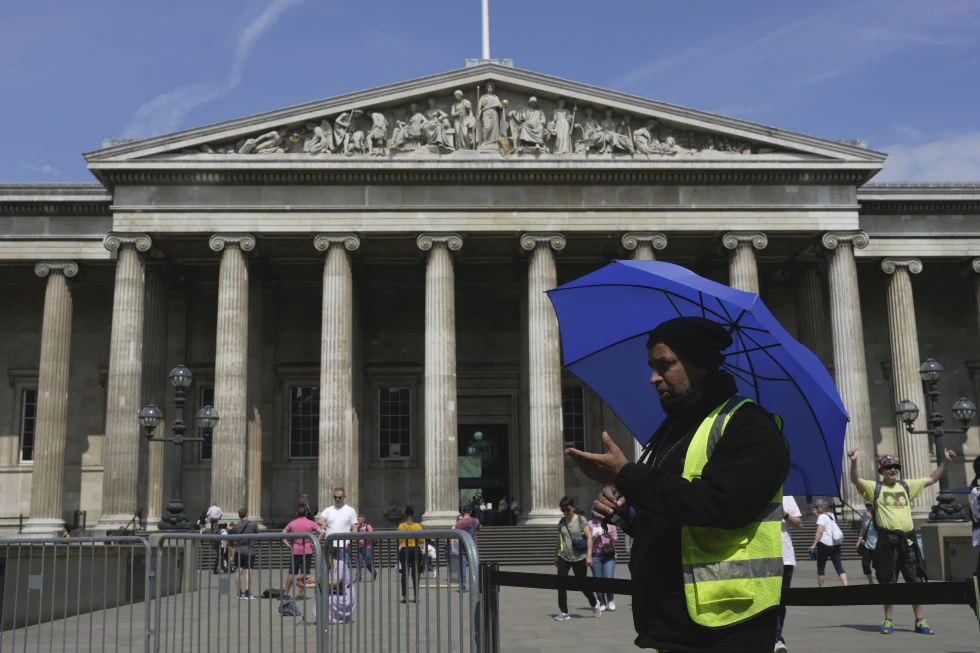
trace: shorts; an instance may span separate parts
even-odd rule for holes
[[[241,553],[236,551],[235,560],[235,565],[240,569],[252,569],[252,560],[250,554],[246,553]]]
[[[874,549],[869,549],[865,544],[861,544],[858,548],[858,551],[861,557],[862,563],[862,570],[865,575],[872,575],[873,572],[872,567],[872,562],[874,553]]]
[[[883,578],[878,574],[878,580],[880,584],[887,584],[898,583],[899,572],[906,583],[918,583],[925,582],[923,578],[919,576],[919,569],[918,550],[916,546],[910,546],[906,548],[907,554],[904,554],[899,542],[893,542],[890,538],[892,565],[892,572],[890,577]]]
[[[845,572],[841,560],[841,545],[829,546],[820,541],[817,546],[817,573],[819,577],[825,575],[825,570],[827,559],[831,560],[838,575],[843,575]]]
[[[294,575],[299,574],[309,574],[312,558],[312,554],[303,553],[305,554],[292,554],[292,572]]]

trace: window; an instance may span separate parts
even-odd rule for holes
[[[562,386],[562,416],[564,448],[574,447],[580,450],[585,450],[585,409],[584,386],[578,385]]]
[[[21,462],[30,462],[34,460],[34,445],[36,429],[37,405],[37,388],[25,388],[22,390],[21,409],[20,432],[20,440]]]
[[[200,445],[200,461],[212,461],[212,431],[208,430],[199,429],[199,436],[204,438]],[[199,409],[207,405],[214,406],[214,387],[200,387],[200,394]]]
[[[289,435],[290,459],[314,459],[318,458],[319,434],[319,416],[320,404],[318,387],[290,387],[289,398]]]
[[[411,389],[404,387],[381,387],[379,391],[379,438],[380,446],[379,454],[381,459],[406,459],[411,457]]]

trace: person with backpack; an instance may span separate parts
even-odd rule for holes
[[[900,572],[906,583],[926,582],[927,578],[912,516],[911,502],[921,494],[924,489],[938,482],[956,457],[955,452],[947,449],[941,465],[926,478],[901,480],[901,464],[896,456],[884,455],[879,459],[878,472],[883,478],[879,482],[860,478],[857,467],[858,449],[852,449],[847,453],[850,460],[850,480],[863,498],[872,502],[874,523],[878,536],[872,562],[878,582],[882,584],[896,583]],[[914,605],[915,623],[915,633],[930,635],[935,634],[923,616],[921,605]],[[892,618],[892,605],[884,605],[885,617],[880,630],[881,634],[889,635],[894,633]]]
[[[842,532],[832,514],[828,512],[828,503],[822,499],[818,499],[814,504],[813,512],[817,517],[817,528],[813,545],[809,548],[810,554],[817,550],[817,578],[819,587],[824,587],[826,561],[830,559],[844,586],[848,586],[848,579],[841,560],[841,550],[844,538]]]
[[[478,538],[479,534],[482,529],[482,524],[472,516],[472,508],[469,504],[462,506],[462,515],[455,525],[455,529],[467,532],[473,540],[475,547],[478,543]],[[466,592],[466,582],[469,563],[467,554],[465,548],[460,545],[460,592]]]
[[[236,583],[239,599],[252,600],[258,598],[250,593],[250,573],[255,563],[254,557],[257,551],[252,540],[232,541],[235,552]],[[234,525],[230,532],[234,535],[242,535],[255,534],[259,532],[258,524],[249,520],[247,509],[241,508],[239,512],[240,521]]]
[[[594,518],[587,523],[592,541],[592,556],[588,561],[591,565],[593,577],[600,578],[614,578],[616,562],[616,543],[618,539],[618,532],[616,526]],[[598,592],[597,596],[599,603],[600,612],[617,610],[613,592]]]
[[[873,579],[872,560],[877,540],[877,533],[873,521],[873,501],[865,501],[866,512],[861,516],[861,527],[857,549],[858,553],[861,557],[862,561],[862,570],[866,577],[869,584],[873,584]]]
[[[559,506],[563,515],[558,524],[558,535],[554,562],[559,576],[567,576],[570,569],[579,579],[587,576],[587,560],[592,560],[592,539],[589,533],[586,519],[575,511],[574,499],[566,495],[560,501]],[[566,589],[558,589],[559,614],[555,617],[556,621],[569,620]],[[598,619],[602,614],[596,598],[591,591],[583,592],[593,610],[593,616]]]

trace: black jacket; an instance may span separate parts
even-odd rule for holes
[[[633,613],[637,646],[680,652],[706,651],[732,653],[771,652],[775,643],[776,611],[772,610],[730,627],[710,629],[699,626],[689,618],[685,600],[681,568],[681,525],[736,529],[752,523],[772,499],[789,474],[790,458],[781,434],[770,415],[755,403],[742,406],[731,418],[723,436],[703,470],[701,479],[689,481],[682,478],[683,462],[692,437],[706,415],[736,393],[735,381],[728,373],[720,371],[707,376],[689,393],[666,408],[669,416],[653,440],[645,464],[626,464],[614,483],[636,514],[624,530],[634,537],[630,566],[634,590]],[[783,415],[787,428],[792,428],[792,415]]]

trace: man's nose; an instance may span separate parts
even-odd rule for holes
[[[651,374],[650,381],[651,385],[656,386],[663,378],[654,370]]]

